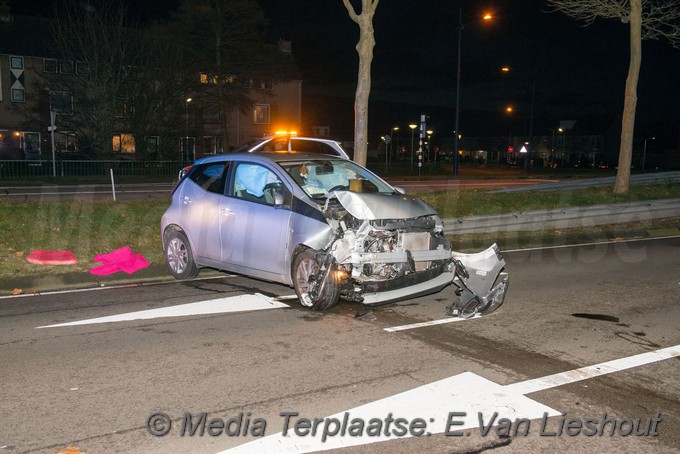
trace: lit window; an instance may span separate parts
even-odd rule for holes
[[[266,104],[256,104],[253,109],[253,124],[270,124],[270,106]]]
[[[113,136],[112,143],[112,148],[115,153],[136,153],[135,144],[135,140],[133,135],[129,134],[117,134]]]

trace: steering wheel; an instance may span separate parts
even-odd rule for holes
[[[338,190],[347,190],[349,186],[340,184],[334,186],[328,190],[329,193]]]

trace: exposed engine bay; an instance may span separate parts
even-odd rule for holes
[[[384,210],[385,202],[372,203],[376,195],[355,193],[347,191],[338,191],[326,198],[321,210],[332,229],[332,237],[325,248],[318,251],[319,271],[309,291],[321,293],[327,279],[333,279],[340,289],[340,297],[369,305],[396,301],[436,292],[451,284],[455,286],[456,299],[445,309],[448,315],[468,318],[478,314],[490,313],[502,304],[508,284],[507,274],[501,272],[505,265],[502,255],[495,245],[477,254],[464,254],[452,252],[448,240],[443,232],[443,223],[436,214],[427,214],[410,218],[390,219],[375,210]],[[400,209],[411,206],[405,203]]]

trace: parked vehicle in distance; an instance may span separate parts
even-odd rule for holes
[[[502,305],[507,287],[507,275],[501,272],[505,263],[496,245],[476,254],[460,254],[451,251],[441,220],[434,209],[419,198],[405,194],[355,162],[336,155],[280,150],[276,152],[231,153],[199,159],[190,167],[173,192],[171,203],[161,220],[161,232],[168,270],[178,279],[194,278],[201,267],[210,267],[293,286],[303,306],[323,310],[333,307],[340,298],[369,305],[396,301],[436,292],[454,283],[458,297],[447,310],[450,314],[468,317],[478,312],[487,313]]]
[[[235,148],[232,152],[257,152],[261,153],[272,152],[291,152],[321,154],[337,156],[341,157],[345,159],[351,159],[339,142],[334,140],[310,137],[301,137],[293,132],[278,132],[274,134],[266,136]]]

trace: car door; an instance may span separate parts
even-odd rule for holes
[[[290,237],[290,191],[272,169],[263,165],[249,162],[240,162],[233,165],[228,185],[227,196],[222,199],[220,220],[221,252],[222,261],[228,263],[232,269],[260,277],[271,278],[287,275],[289,266],[287,249]],[[276,201],[274,195],[277,191],[280,195]],[[280,204],[282,196],[285,202]]]
[[[195,254],[197,258],[207,258],[211,260],[220,260],[220,239],[218,227],[220,206],[224,193],[228,162],[218,162],[199,164],[187,178],[192,181],[184,185],[180,199],[182,206],[181,210],[180,221],[189,239]]]

